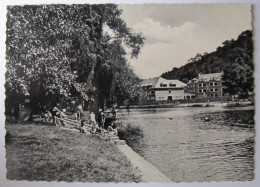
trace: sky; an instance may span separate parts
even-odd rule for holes
[[[119,7],[123,10],[122,17],[127,24],[133,31],[138,33],[141,32],[146,38],[145,43],[138,58],[136,59],[129,59],[130,63],[140,77],[145,78],[150,78],[161,75],[163,73],[171,70],[175,67],[180,67],[187,63],[188,59],[195,57],[197,53],[204,54],[202,53],[215,51],[218,46],[221,46],[224,41],[232,39],[236,39],[241,32],[252,28],[251,23],[252,19],[251,14],[251,4],[231,4],[223,3],[221,4],[131,4],[121,4]]]

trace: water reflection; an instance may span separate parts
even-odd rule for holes
[[[139,137],[133,140],[127,140],[127,143],[137,152],[154,165],[170,178],[173,182],[231,181],[236,181],[253,180],[254,176],[254,164],[253,160],[254,152],[254,110],[250,108],[224,109],[220,107],[212,107],[208,108],[187,108],[165,109],[149,109],[131,110],[130,115],[122,113],[120,120],[126,123],[133,123],[142,126],[144,133],[144,138]],[[210,118],[209,122],[205,121],[205,117]],[[168,119],[172,116],[172,120]]]
[[[207,113],[202,113],[195,115],[194,116],[194,120],[198,119],[206,121],[205,120],[205,118],[209,119],[209,122],[215,124],[231,126],[235,126],[245,128],[254,128],[254,110],[244,110],[232,111],[228,110],[230,111],[222,111]]]

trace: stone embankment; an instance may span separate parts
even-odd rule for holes
[[[125,154],[128,159],[130,160],[134,167],[138,167],[142,174],[142,178],[144,182],[148,182],[165,183],[169,183],[173,182],[160,171],[150,163],[134,151],[127,145],[118,144],[117,146],[121,152]]]

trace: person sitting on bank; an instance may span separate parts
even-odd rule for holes
[[[67,117],[66,113],[65,115],[66,109],[62,109],[64,110],[60,111],[59,117],[62,118],[66,118]]]
[[[118,129],[116,125],[115,123],[114,125],[113,121],[110,126],[109,124],[107,131],[108,129],[109,134],[118,135]]]
[[[62,109],[57,117],[58,117],[62,119],[68,118],[67,117],[66,113],[65,115],[66,109]],[[66,122],[62,120],[60,120],[60,124],[64,126],[66,126]]]
[[[92,134],[101,133],[102,133],[102,128],[99,128],[98,124],[96,121],[94,124],[93,122],[92,128],[92,132],[91,130]]]
[[[52,116],[52,115],[50,111],[46,109],[44,113],[42,113],[42,116],[40,117],[42,117],[44,122],[49,121],[51,120]]]

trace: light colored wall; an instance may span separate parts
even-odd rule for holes
[[[170,94],[168,90],[168,89],[166,90],[161,90],[155,91],[155,99],[158,101],[167,100],[168,98],[168,96],[172,96],[172,100],[177,100],[184,99],[184,90],[172,90]]]

